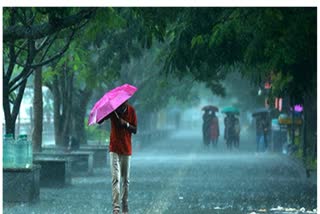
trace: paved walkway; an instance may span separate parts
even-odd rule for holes
[[[201,142],[201,137],[196,133],[189,132],[180,132],[170,138],[155,142],[143,149],[135,150],[132,159],[130,195],[130,213],[137,214],[146,214],[163,213],[168,214],[228,213],[232,214],[251,213],[308,213],[317,213],[312,209],[316,208],[316,182],[306,178],[304,173],[297,164],[286,156],[273,154],[256,154],[249,149],[230,152],[226,151],[223,145],[219,144],[218,148],[204,148]],[[40,201],[32,204],[4,203],[4,214],[67,214],[112,213],[111,206],[111,183],[109,167],[102,169],[96,169],[93,176],[73,178],[72,185],[68,187],[59,189],[41,188]]]

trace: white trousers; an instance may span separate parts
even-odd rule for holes
[[[122,155],[112,152],[110,152],[110,166],[112,178],[112,202],[113,210],[120,210],[120,177],[122,180],[122,195],[121,193],[122,209],[124,211],[128,211],[128,197],[129,187],[130,179],[129,181],[130,169],[130,162],[131,156],[126,155]]]

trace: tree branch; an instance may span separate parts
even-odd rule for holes
[[[26,49],[27,42],[25,41],[24,41],[21,46],[19,46],[15,45],[15,46],[18,50],[17,55],[16,53],[16,57],[23,51],[28,51],[27,47]]]
[[[9,65],[7,71],[5,76],[4,74],[4,78],[5,78],[8,83],[10,79],[13,72],[15,63],[14,63],[16,58],[14,46],[14,42],[10,42],[9,53]]]
[[[57,33],[52,40],[51,39],[50,43],[46,49],[40,60],[40,62],[44,60],[45,57],[49,51],[51,46],[52,46],[54,42],[57,38],[57,34],[58,35]],[[43,47],[45,46],[41,47],[40,46],[39,52]]]
[[[41,51],[48,43],[48,42],[50,38],[49,36],[46,36],[42,41],[40,44],[36,45],[36,48],[37,52]]]
[[[24,80],[25,82],[32,73],[33,73],[33,69],[29,69],[19,83],[14,85],[14,87],[11,87],[9,91],[9,94],[13,92],[14,91],[24,83]],[[15,83],[19,81],[17,79]],[[12,83],[11,85],[13,85]]]
[[[32,69],[43,66],[61,57],[68,49],[75,34],[76,30],[73,30],[70,35],[66,44],[60,52],[48,59],[44,61],[37,64],[30,65],[29,64],[30,68],[34,68]],[[22,67],[23,67],[27,66],[22,64],[22,63],[16,61],[16,64]],[[53,43],[49,44],[52,45],[52,44]],[[46,53],[48,51],[47,49]]]
[[[29,72],[30,74],[30,66],[33,60],[34,60],[35,54],[35,44],[33,40],[29,40],[28,43],[28,54],[26,62],[24,66],[23,66],[24,68],[22,72],[11,81],[9,83],[9,93],[10,93],[15,90],[11,89],[13,88],[16,89],[19,85],[21,85],[28,75]],[[17,82],[23,77],[24,77],[22,81],[18,84],[18,86],[14,86],[16,82]]]
[[[13,106],[12,115],[13,120],[15,121],[19,112],[21,103],[23,96],[27,81],[28,80],[24,80],[22,83],[20,88],[19,89],[17,99],[16,97],[15,102]]]
[[[76,30],[73,30],[71,33],[71,34],[66,44],[62,50],[57,54],[50,58],[44,61],[37,64],[31,65],[31,68],[35,68],[43,66],[61,57],[68,49],[75,34]],[[50,45],[52,45],[51,43]]]
[[[69,16],[63,19],[59,19],[54,23],[48,23],[37,25],[31,26],[33,27],[15,25],[5,28],[3,34],[3,40],[4,42],[8,41],[12,39],[22,39],[26,38],[33,39],[38,39],[55,33],[63,29],[76,25],[80,24],[82,20],[91,18],[91,17],[95,12],[98,8],[86,8],[81,10],[81,11],[74,15]]]

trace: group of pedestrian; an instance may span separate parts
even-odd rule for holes
[[[219,121],[216,115],[214,110],[210,109],[203,109],[204,111],[203,118],[202,116],[203,122],[202,130],[203,134],[203,143],[207,146],[211,144],[214,146],[212,147],[217,147],[218,141],[219,135],[220,137],[219,125]],[[224,134],[224,139],[228,149],[230,150],[234,147],[235,148],[239,148],[240,138],[240,123],[239,118],[236,117],[235,114],[231,113],[226,113],[226,117],[224,119],[224,127],[225,125]]]

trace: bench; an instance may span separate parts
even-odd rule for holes
[[[68,158],[64,158],[50,157],[35,156],[33,162],[41,166],[40,175],[40,186],[43,187],[63,187],[67,185],[71,184],[71,165],[72,159]]]
[[[39,180],[40,178],[40,165],[33,165],[32,168],[3,168],[3,201],[8,202],[30,202],[39,200],[40,190]]]
[[[62,152],[58,150],[56,151],[46,152],[42,152],[34,153],[34,157],[37,158],[46,158],[61,159],[66,158],[71,161],[71,168],[70,166],[73,175],[85,172],[90,176],[93,172],[93,152],[71,151],[73,152]]]
[[[86,151],[73,151],[70,153],[68,153],[70,157],[73,157],[76,161],[72,164],[72,168],[73,172],[86,172],[90,175],[93,174],[93,158],[94,152]]]
[[[79,150],[76,151],[83,152],[93,152],[93,167],[96,168],[102,168],[107,167],[107,163],[108,147],[104,145],[81,145]]]
[[[87,144],[83,145],[80,145],[80,148],[75,150],[69,150],[58,148],[54,146],[49,146],[43,147],[43,149],[42,151],[46,153],[48,152],[53,153],[57,152],[66,153],[85,152],[93,152],[93,168],[103,168],[107,166],[107,159],[108,151],[108,147],[107,145],[99,144]]]

